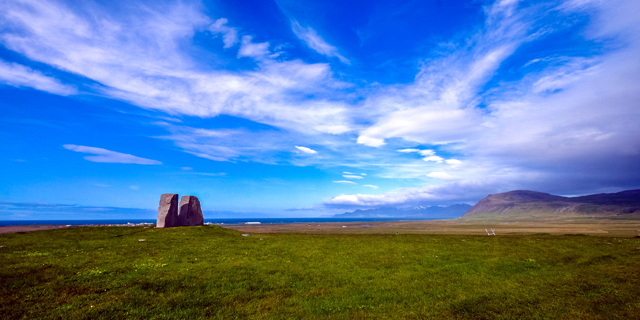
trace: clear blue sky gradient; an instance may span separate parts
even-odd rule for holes
[[[312,217],[383,206],[443,205],[475,202],[489,194],[521,188],[564,195],[578,195],[640,188],[640,4],[634,0],[499,1],[127,1],[7,1],[0,3],[0,185],[0,219],[151,218],[161,193],[198,195],[205,210],[264,214],[275,217]],[[114,215],[113,208],[128,208]]]

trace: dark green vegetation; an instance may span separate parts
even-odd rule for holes
[[[160,229],[137,227],[98,227],[59,229],[26,233],[0,234],[0,315],[4,319],[210,319],[317,319],[424,319],[640,319],[640,238],[534,235],[502,236],[442,235],[325,235],[277,234],[243,236],[235,231],[212,226]]]
[[[598,194],[576,197],[566,197],[553,195],[545,193],[523,190],[518,190],[490,195],[484,198],[472,207],[464,214],[463,219],[497,220],[514,220],[583,218],[600,218],[625,220],[640,219],[640,190],[629,190],[616,193],[605,194]]]

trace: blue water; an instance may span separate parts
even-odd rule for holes
[[[316,223],[339,222],[373,222],[396,221],[436,220],[437,218],[430,219],[424,218],[417,219],[397,218],[307,218],[262,218],[222,219],[217,219],[204,219],[205,223],[222,224],[245,224],[248,222],[259,222],[262,224],[278,224],[301,223]],[[10,220],[0,221],[0,226],[31,225],[101,225],[124,224],[131,223],[135,224],[146,223],[156,223],[156,219],[119,219],[115,220]]]

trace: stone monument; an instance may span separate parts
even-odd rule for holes
[[[202,210],[198,198],[194,196],[183,196],[180,201],[178,217],[178,226],[199,226],[204,224]]]
[[[165,228],[178,226],[178,194],[162,194],[161,197],[158,209],[158,215],[156,227],[159,228]]]

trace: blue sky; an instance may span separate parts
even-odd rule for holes
[[[161,192],[198,195],[205,210],[264,214],[276,217],[312,217],[382,206],[440,205],[475,202],[489,194],[522,188],[562,195],[578,195],[640,188],[640,14],[640,2],[630,0],[502,1],[105,1],[5,1],[0,3],[0,163],[0,219],[152,218]],[[99,213],[124,208],[119,216]]]

